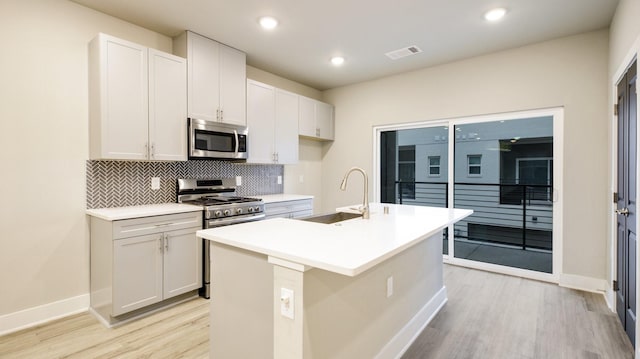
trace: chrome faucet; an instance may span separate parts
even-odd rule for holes
[[[364,183],[363,204],[359,210],[362,215],[363,219],[369,219],[370,217],[368,195],[368,177],[366,173],[362,168],[356,167],[352,167],[345,175],[341,182],[340,189],[345,192],[347,185],[347,181],[349,176],[353,171],[357,171],[363,174],[364,179]]]

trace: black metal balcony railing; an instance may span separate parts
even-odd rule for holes
[[[455,182],[454,187],[454,207],[473,209],[475,213],[463,221],[458,222],[454,227],[454,237],[458,238],[519,247],[523,249],[531,248],[548,250],[552,250],[552,210],[553,190],[551,185],[494,184],[482,183],[469,183]],[[414,182],[396,181],[396,203],[441,207],[448,208],[449,204],[448,196],[449,186],[447,182]]]

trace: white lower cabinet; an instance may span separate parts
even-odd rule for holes
[[[163,297],[163,263],[162,242],[163,233],[122,239],[113,242],[114,247],[113,258],[114,262],[113,273],[113,310],[112,315],[117,316],[161,301]]]
[[[265,203],[265,218],[299,218],[309,216],[313,214],[313,199],[309,199],[291,200]]]
[[[201,211],[185,213],[112,221],[91,217],[91,308],[109,322],[113,322],[113,318],[198,289],[202,286],[202,240],[196,237],[196,231],[201,229],[202,219]]]

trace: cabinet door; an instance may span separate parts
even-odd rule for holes
[[[203,265],[202,260],[202,246],[203,240],[196,237],[196,232],[199,228],[190,229],[166,232],[164,240],[164,299],[168,298],[193,290],[200,288],[202,284]]]
[[[247,122],[246,119],[246,54],[242,52],[224,45],[219,44],[220,98],[221,122],[245,126]]]
[[[218,43],[207,38],[188,31],[187,36],[188,85],[188,117],[214,121],[218,120],[217,113],[219,106],[219,100],[220,96],[219,87],[220,80],[219,75],[219,47]]]
[[[316,102],[316,137],[321,139],[332,140],[334,139],[334,128],[333,107],[332,105],[320,102]]]
[[[187,160],[186,128],[187,110],[187,103],[186,59],[155,50],[149,48],[149,124],[150,160],[164,160],[183,161]]]
[[[139,45],[104,34],[100,34],[90,46],[90,111],[91,159],[117,159],[140,160],[147,159],[148,121],[148,68],[147,48]]]
[[[315,105],[316,101],[312,99],[303,96],[299,96],[299,135],[310,137],[316,137],[316,132]]]
[[[282,90],[276,88],[275,95],[275,148],[277,163],[282,164],[293,164],[297,163],[299,146],[298,132],[299,96],[295,94]]]
[[[248,144],[248,150],[249,152],[247,162],[252,163],[274,163],[275,111],[275,89],[271,86],[253,81],[247,81],[247,124],[249,129]]]
[[[113,308],[112,315],[115,316],[156,303],[163,299],[163,269],[163,233],[127,238],[113,241]]]

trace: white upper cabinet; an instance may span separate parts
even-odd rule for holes
[[[315,139],[324,140],[334,140],[334,127],[333,106],[313,99],[301,96],[299,98],[300,103],[299,120],[299,135]]]
[[[252,80],[247,80],[247,123],[249,130],[249,142],[248,146],[249,154],[247,162],[252,163],[267,163],[290,164],[297,163],[298,159],[298,95]]]
[[[247,124],[249,132],[248,141],[248,157],[247,162],[252,163],[275,163],[275,89],[271,86],[247,79]]]
[[[186,60],[173,55],[150,49],[134,43],[100,33],[90,44],[89,79],[90,159],[151,160],[186,160]]]
[[[187,57],[188,87],[188,117],[212,121],[216,121],[246,126],[246,54],[237,50],[195,33],[187,31],[174,39],[174,53]]]
[[[276,116],[275,127],[275,150],[277,163],[284,164],[293,164],[298,162],[299,145],[298,132],[299,102],[299,96],[295,94],[275,88],[275,100],[276,104],[275,109]]]
[[[328,140],[334,140],[334,107],[329,104],[321,102],[316,102],[315,110],[316,122],[316,135],[319,139]]]
[[[221,113],[220,118],[222,122],[246,126],[246,54],[242,52],[224,45],[220,44],[219,59],[220,57],[220,109]]]
[[[187,159],[187,136],[186,132],[187,100],[186,59],[155,50],[149,48],[149,134],[151,146],[150,153],[150,160],[166,160],[183,161]]]

